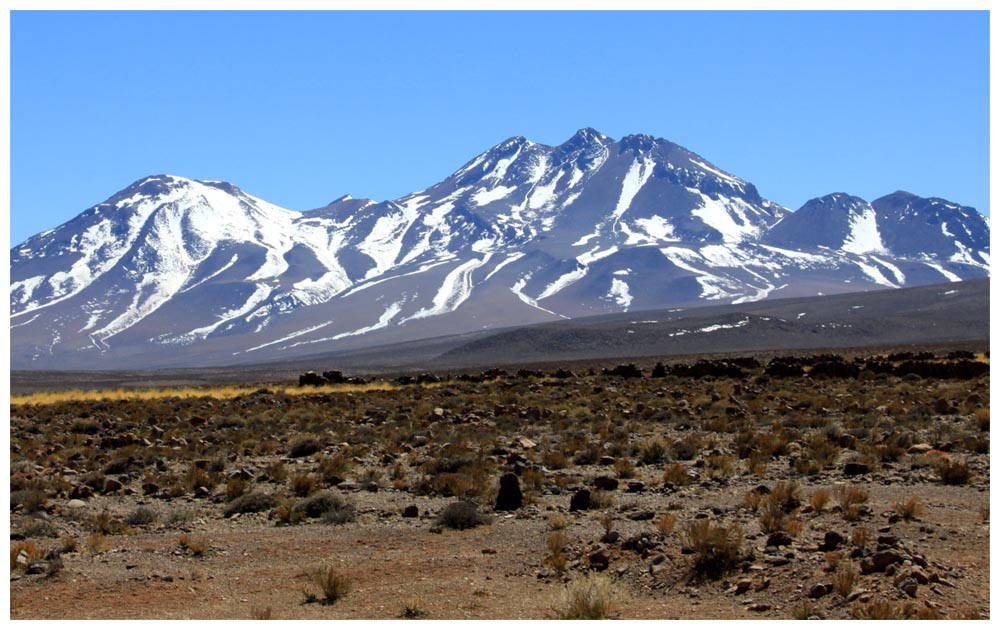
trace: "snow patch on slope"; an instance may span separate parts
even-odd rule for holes
[[[849,232],[841,248],[845,251],[858,254],[873,252],[884,252],[885,250],[878,228],[876,214],[872,207],[867,206],[859,213],[851,213]]]
[[[609,293],[605,297],[614,301],[619,306],[623,308],[626,312],[632,303],[633,297],[630,293],[628,284],[624,281],[613,277]]]
[[[487,254],[482,260],[472,259],[460,265],[448,273],[433,300],[433,306],[421,309],[407,318],[403,319],[400,323],[404,323],[411,320],[435,316],[454,311],[471,295],[472,288],[471,277],[473,271],[487,263],[492,254]]]

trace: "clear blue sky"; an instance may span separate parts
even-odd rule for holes
[[[898,189],[945,198],[989,212],[989,21],[987,12],[517,12],[320,12],[12,12],[11,21],[11,245],[61,223],[147,174],[168,173],[192,178],[226,180],[263,199],[294,210],[319,207],[343,194],[388,200],[430,186],[494,144],[517,134],[548,145],[564,142],[580,127],[591,126],[612,137],[641,132],[675,141],[754,184],[763,196],[794,209],[812,197],[844,191],[870,200]]]

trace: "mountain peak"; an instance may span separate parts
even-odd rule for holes
[[[599,132],[591,127],[585,127],[578,130],[566,143],[600,143],[602,144],[609,139],[606,135]]]

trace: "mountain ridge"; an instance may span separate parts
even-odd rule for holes
[[[377,201],[343,195],[320,209],[291,211],[248,194],[233,184],[163,175],[144,177],[58,227],[36,235],[11,250],[11,361],[15,367],[91,364],[131,367],[158,353],[192,365],[222,364],[251,355],[279,358],[319,347],[337,348],[621,311],[924,284],[989,276],[989,223],[974,209],[898,191],[871,202],[842,193],[814,198],[795,213],[760,196],[755,186],[681,146],[652,136],[632,134],[617,141],[586,127],[558,146],[541,145],[518,135],[494,145],[430,187],[393,200]]]

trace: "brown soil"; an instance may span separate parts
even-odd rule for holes
[[[60,537],[73,537],[78,549],[61,555],[62,570],[28,575],[11,553],[11,619],[399,619],[407,605],[431,619],[538,619],[558,614],[566,591],[589,572],[610,576],[616,587],[612,616],[628,619],[788,619],[862,617],[869,606],[885,600],[896,617],[989,618],[989,452],[975,452],[984,436],[988,445],[988,377],[965,381],[896,379],[625,379],[589,375],[559,381],[525,377],[492,383],[413,386],[390,393],[378,391],[297,397],[261,393],[239,399],[12,407],[12,491],[43,487],[43,513],[30,514],[12,498],[11,545],[33,543],[44,551],[61,547]],[[317,474],[323,458],[348,454],[347,482],[326,488],[322,482],[313,492],[335,491],[358,508],[356,521],[332,526],[319,518],[281,527],[273,510],[224,518],[226,483],[220,480],[206,496],[166,491],[172,473],[177,484],[195,460],[218,458],[225,463],[224,478],[236,469],[256,474],[255,488],[292,500],[289,479],[297,474]],[[430,467],[458,444],[479,455],[475,465],[489,474],[463,469],[467,493],[484,507],[492,522],[467,530],[437,529],[435,517],[456,498],[416,489]],[[86,498],[83,507],[69,507],[70,494],[82,485],[85,471],[102,470],[118,450],[97,448],[102,438],[125,434],[147,441],[134,454],[160,457],[168,470],[157,473],[155,466],[107,476],[123,482],[122,489]],[[740,525],[742,558],[720,577],[698,576],[684,531],[703,518],[716,525]],[[760,512],[746,505],[747,493],[761,485],[773,490],[781,480],[796,483],[801,504],[784,516],[802,525],[790,544],[768,548]],[[844,536],[839,564],[859,570],[878,550],[895,550],[901,558],[887,569],[859,575],[850,600],[834,592],[809,597],[816,585],[832,583],[834,558],[818,548],[829,531]],[[616,476],[612,462],[629,460],[635,473],[603,497],[606,508],[569,512],[571,495],[579,488],[593,488],[595,478]],[[351,587],[333,604],[306,603],[311,571],[330,568],[350,577]],[[869,494],[857,521],[848,522],[834,497],[819,512],[807,506],[814,490],[858,487]],[[526,495],[526,506],[512,513],[493,512],[492,505],[500,472],[517,469]],[[663,482],[668,463],[643,463],[643,445],[660,438],[668,447],[668,458],[682,465],[692,482],[679,485]],[[740,448],[751,435],[782,434],[790,441],[755,469]],[[818,436],[854,432],[827,465],[807,470],[794,463],[820,450]],[[562,518],[567,541],[565,573],[549,566],[546,541]],[[967,484],[943,485],[934,464],[941,458],[966,463],[973,474]],[[274,422],[267,433],[253,434],[248,423],[241,442],[222,421],[237,413]],[[320,437],[321,451],[306,457],[288,457],[288,446],[304,433]],[[89,549],[95,515],[107,511],[111,518],[104,550]],[[155,510],[153,524],[129,526],[122,522],[141,505]],[[913,520],[900,519],[898,502],[917,497],[923,509]],[[688,436],[697,436],[697,451],[688,460],[669,455]],[[601,515],[610,512],[618,541],[602,543]],[[287,479],[261,477],[269,464],[281,460],[287,468]],[[570,458],[564,469],[543,466],[547,455],[560,450]],[[573,464],[572,456],[592,447],[605,460]],[[105,423],[98,434],[73,433],[83,419]],[[674,531],[660,532],[653,523],[665,513],[677,517]],[[148,495],[142,483],[161,473],[163,490]],[[599,546],[609,553],[609,567],[602,568],[589,557]],[[844,473],[847,462],[867,463],[869,471],[853,477]],[[920,574],[927,578],[910,595],[901,579]],[[926,456],[906,445],[928,444],[943,452]],[[624,541],[646,536],[650,549],[638,551]],[[864,529],[868,541],[852,544],[852,532]],[[403,518],[405,506],[419,507],[419,517]],[[391,468],[401,462],[407,477],[394,478]],[[377,492],[363,489],[367,478],[376,478]],[[183,446],[173,428],[188,427]],[[628,491],[628,481],[643,481],[641,491]],[[523,470],[540,471],[535,487]],[[190,548],[204,543],[205,553],[194,555]],[[576,445],[579,428],[588,435]]]

